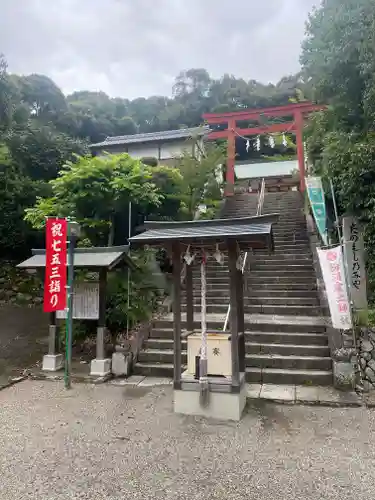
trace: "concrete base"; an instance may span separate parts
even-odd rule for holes
[[[90,371],[90,375],[99,376],[103,376],[108,375],[111,371],[111,360],[109,359],[104,359],[100,360],[96,359],[91,360]]]
[[[64,362],[62,354],[58,354],[54,355],[44,355],[43,357],[43,361],[42,370],[45,371],[55,372],[58,371],[63,368],[63,362]]]
[[[222,420],[239,421],[241,417],[246,404],[247,388],[243,383],[240,393],[234,394],[235,393],[209,392],[209,402],[206,407],[202,407],[199,402],[200,396],[199,391],[174,390],[174,411],[180,414],[200,416]]]

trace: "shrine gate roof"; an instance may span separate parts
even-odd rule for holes
[[[200,246],[210,246],[214,247],[218,244],[225,244],[227,239],[233,239],[237,241],[240,247],[266,248],[273,249],[273,244],[272,223],[277,221],[279,214],[271,214],[262,216],[232,219],[223,219],[205,220],[182,222],[161,222],[149,221],[145,222],[144,226],[146,230],[142,233],[130,238],[130,243],[136,245],[149,245],[164,246],[169,243],[176,242],[181,242],[187,245]]]
[[[76,248],[74,252],[74,268],[86,268],[90,269],[97,268],[106,268],[110,270],[116,267],[122,262],[127,266],[133,269],[136,267],[129,255],[129,245],[123,245],[125,246],[109,247]],[[33,256],[16,266],[19,268],[31,269],[44,268],[45,266],[45,249],[33,249],[32,252]]]

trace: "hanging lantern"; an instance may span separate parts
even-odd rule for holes
[[[287,148],[288,144],[285,133],[283,134],[282,143],[285,148],[286,146]]]
[[[250,142],[248,139],[246,142],[246,152],[249,152],[250,146]]]
[[[268,139],[269,146],[273,149],[275,146],[275,141],[272,135],[270,135]]]
[[[256,142],[255,143],[255,147],[257,151],[260,151],[261,147],[261,141],[260,136],[257,136]]]

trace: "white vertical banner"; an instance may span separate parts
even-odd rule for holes
[[[347,330],[352,327],[351,315],[345,276],[345,271],[341,245],[330,249],[317,249],[323,277],[325,285],[333,327],[337,329]]]
[[[351,299],[356,310],[367,310],[368,306],[367,297],[367,283],[365,261],[364,241],[362,231],[358,219],[352,216],[343,217],[343,228],[344,250],[345,263],[347,267],[347,274],[349,283]]]

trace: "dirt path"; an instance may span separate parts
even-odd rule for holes
[[[42,356],[47,352],[48,346],[48,315],[44,314],[41,308],[32,308],[11,305],[0,307],[0,386],[7,382],[10,376],[18,376],[22,373],[24,369],[42,360]]]

